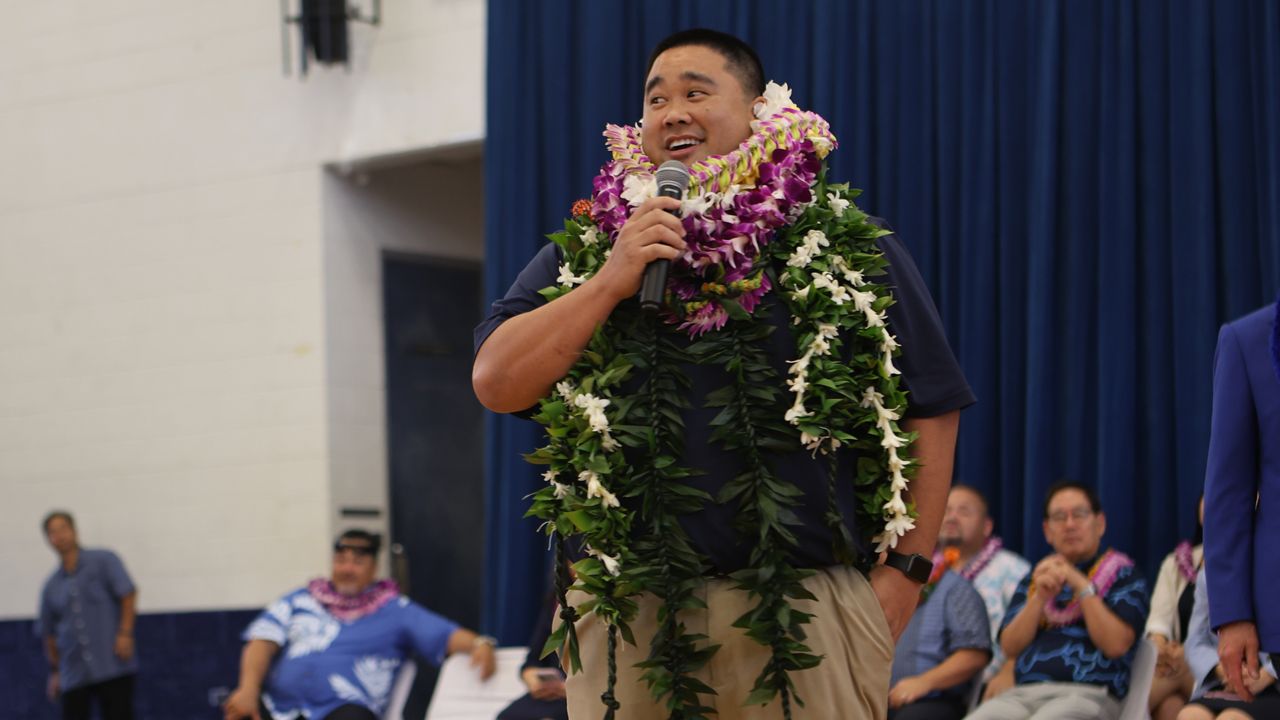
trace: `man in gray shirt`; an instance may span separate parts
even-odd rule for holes
[[[43,525],[46,538],[61,559],[59,565],[45,582],[40,599],[39,626],[51,667],[48,690],[51,701],[61,695],[63,720],[89,720],[92,704],[96,699],[103,720],[133,720],[133,681],[137,669],[133,635],[135,619],[136,588],[116,554],[106,549],[84,549],[79,547],[73,517],[65,511],[55,511],[46,516]]]

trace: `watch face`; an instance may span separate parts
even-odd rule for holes
[[[911,579],[923,584],[928,582],[932,569],[932,562],[919,554],[905,555],[891,551],[887,557],[886,563],[900,570]]]
[[[930,570],[923,565],[921,556],[914,554],[906,557],[907,563],[906,573],[910,578],[919,582],[927,582]]]

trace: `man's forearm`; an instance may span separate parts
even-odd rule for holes
[[[121,609],[118,628],[117,635],[132,636],[133,634],[136,620],[136,608],[137,590],[124,596],[121,600]]]
[[[1135,631],[1110,609],[1100,597],[1093,595],[1080,601],[1085,623],[1091,640],[1107,657],[1113,659],[1124,655],[1134,643]]]
[[[477,397],[484,406],[496,412],[514,412],[530,408],[550,390],[574,365],[595,331],[606,320],[618,301],[611,296],[605,284],[593,277],[571,292],[545,305],[507,320],[494,331],[477,352],[473,368],[472,383]]]
[[[937,691],[946,689],[968,680],[978,673],[990,661],[990,653],[970,648],[963,648],[954,652],[933,668],[919,676],[925,680],[932,691]]]
[[[1043,615],[1043,603],[1033,596],[1028,598],[1026,604],[1000,634],[1000,643],[1007,659],[1014,660],[1029,646],[1034,639]]]
[[[452,655],[458,653],[469,653],[476,647],[480,637],[477,633],[465,628],[457,628],[450,636],[447,642],[446,655]]]
[[[269,640],[252,639],[245,645],[242,655],[239,684],[240,688],[249,689],[260,693],[263,682],[274,656],[280,647]]]
[[[912,446],[913,461],[918,465],[916,474],[910,483],[910,492],[916,506],[917,516],[914,529],[905,534],[899,541],[896,550],[905,554],[916,553],[928,557],[933,553],[944,514],[951,481],[960,411],[953,411],[936,417],[905,419],[901,425],[904,430],[917,433],[918,437]]]

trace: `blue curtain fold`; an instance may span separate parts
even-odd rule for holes
[[[1280,10],[1267,0],[973,0],[653,1],[493,0],[489,1],[486,178],[486,294],[497,298],[589,187],[606,156],[600,132],[606,122],[635,122],[641,111],[642,82],[650,46],[674,30],[703,25],[737,34],[758,48],[769,78],[790,84],[797,102],[826,116],[841,144],[831,158],[832,176],[865,190],[858,204],[894,225],[921,267],[979,402],[963,414],[956,478],[984,490],[1006,544],[1035,557],[1047,551],[1040,525],[1044,488],[1064,476],[1097,485],[1109,517],[1107,542],[1133,555],[1151,573],[1179,538],[1192,536],[1207,447],[1213,350],[1219,324],[1272,300],[1280,283]],[[546,543],[522,514],[540,478],[519,456],[540,443],[534,425],[516,418],[491,416],[487,422],[488,579],[484,626],[508,643],[524,643],[547,573]]]

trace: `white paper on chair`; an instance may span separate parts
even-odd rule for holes
[[[463,654],[451,656],[442,666],[425,720],[493,720],[501,710],[527,691],[518,674],[528,651],[522,647],[499,648],[496,653],[496,671],[487,681],[481,681],[478,670],[471,666],[471,657]]]

